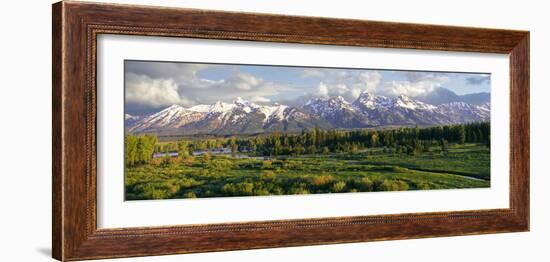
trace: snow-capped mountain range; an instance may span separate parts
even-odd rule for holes
[[[151,115],[140,117],[126,114],[126,130],[131,133],[155,133],[161,135],[202,134],[249,134],[278,131],[287,131],[291,132],[318,127],[323,129],[334,128],[359,128],[393,126],[405,126],[418,125],[423,126],[486,121],[490,121],[490,103],[476,105],[463,102],[453,102],[437,105],[428,104],[402,95],[395,97],[385,97],[364,92],[354,101],[350,103],[340,96],[313,98],[301,106],[290,106],[278,104],[270,105],[259,105],[238,97],[232,104],[219,101],[211,105],[199,105],[191,107],[184,107],[177,105],[173,105]]]

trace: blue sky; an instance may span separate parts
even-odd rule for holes
[[[289,85],[304,86],[316,86],[324,79],[320,76],[313,75],[309,77],[303,77],[303,70],[313,70],[329,72],[349,72],[350,74],[364,72],[378,72],[382,77],[382,81],[409,81],[411,73],[424,74],[437,74],[450,78],[442,86],[460,95],[472,93],[486,92],[490,92],[490,78],[488,74],[470,73],[455,73],[441,72],[411,71],[383,70],[357,69],[319,68],[291,67],[279,66],[243,65],[217,65],[198,72],[200,76],[207,79],[220,80],[229,78],[233,74],[240,71],[247,73],[271,82]]]
[[[383,70],[302,67],[190,63],[137,61],[125,61],[126,104],[132,108],[140,107],[147,108],[160,108],[174,104],[188,106],[213,103],[220,100],[230,102],[239,96],[257,103],[271,104],[281,101],[288,101],[306,96],[329,96],[340,95],[351,102],[362,92],[366,91],[378,95],[393,96],[404,94],[413,97],[419,97],[427,94],[437,88],[444,87],[459,95],[483,92],[490,92],[490,74]]]

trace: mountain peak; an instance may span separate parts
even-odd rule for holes
[[[164,109],[157,113],[157,114],[162,113],[169,113],[174,114],[176,112],[185,111],[185,109],[184,107],[179,105],[174,104]]]
[[[335,97],[333,97],[327,101],[329,106],[342,109],[346,109],[353,110],[350,103],[343,97],[339,95]]]
[[[241,97],[237,97],[234,102],[235,105],[247,113],[249,113],[253,111],[253,110],[257,108],[257,105],[254,104],[249,101],[244,99]]]
[[[339,95],[335,97],[334,100],[341,102],[343,102],[347,103],[347,101],[341,96]]]
[[[181,106],[176,104],[172,104],[172,105],[164,109],[175,109],[184,108]]]
[[[369,103],[372,104],[375,97],[375,96],[367,91],[364,91],[360,93],[360,94],[354,102],[354,104],[361,103],[361,104],[365,104]]]
[[[295,131],[318,126],[325,128],[357,128],[391,126],[408,125],[431,125],[486,121],[490,121],[490,102],[479,105],[472,104],[465,102],[453,102],[437,105],[423,102],[417,98],[400,95],[396,97],[387,97],[363,91],[351,105],[343,96],[323,97],[313,97],[306,103],[295,107],[289,106],[283,103],[270,105],[255,104],[237,96],[233,103],[218,101],[212,104],[200,104],[188,108],[178,105],[172,105],[160,111],[150,115],[137,117],[130,115],[125,115],[128,131],[132,133],[153,132],[160,134],[185,134],[214,133],[225,134],[256,133],[278,131]]]
[[[323,101],[327,101],[328,99],[328,97],[313,97],[308,100],[307,101],[304,105],[305,106],[306,106],[317,103]]]
[[[417,100],[414,100],[403,94],[401,94],[396,98],[395,103],[395,107],[399,107],[408,109],[413,110],[419,109],[420,110],[432,110],[436,108],[435,106],[428,104],[422,102]]]
[[[408,101],[412,101],[411,100],[408,96],[404,94],[400,94],[397,98],[397,99],[408,102]]]
[[[367,109],[386,108],[390,107],[392,103],[391,99],[388,98],[384,96],[379,95],[375,95],[366,91],[363,91],[359,96],[353,103],[353,106],[357,107],[361,109]]]
[[[225,103],[221,101],[217,101],[217,102],[211,105],[209,109],[209,112],[212,113],[220,113],[229,111],[233,109],[234,107],[234,105]]]
[[[365,97],[373,97],[373,93],[372,95],[369,91],[362,91],[358,97],[358,98]]]
[[[353,107],[341,96],[337,96],[333,97],[327,97],[329,98],[322,97],[314,98],[308,101],[304,106],[307,110],[316,114],[323,116],[333,115],[337,112],[348,111],[354,111]]]

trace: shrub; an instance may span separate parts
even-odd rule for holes
[[[276,175],[276,173],[270,170],[265,170],[261,172],[260,178],[263,180],[271,180],[275,179]]]
[[[236,186],[238,191],[240,195],[252,195],[254,188],[254,184],[246,182],[241,182],[243,183],[238,183]]]
[[[168,184],[170,185],[167,185],[169,191],[173,194],[179,191],[180,187],[180,186],[172,184]]]
[[[232,168],[233,167],[233,163],[231,160],[225,159],[216,159],[212,160],[206,164],[206,168],[207,168],[219,171],[226,171]]]
[[[411,146],[406,146],[406,153],[410,155],[414,155],[415,153],[414,148]]]
[[[197,198],[196,194],[193,192],[188,192],[184,194],[184,197],[187,198]]]
[[[252,193],[256,196],[264,196],[271,195],[271,193],[266,189],[261,188],[263,189],[258,189],[254,190],[254,193]]]
[[[235,185],[231,183],[226,183],[222,188],[222,192],[223,192],[230,195],[235,195],[233,194],[237,193],[237,189]]]
[[[162,157],[162,159],[161,166],[166,167],[170,166],[172,163],[172,158],[168,153],[166,156]]]
[[[168,191],[169,190],[161,189],[153,189],[145,192],[144,195],[146,199],[162,199],[169,198],[170,194],[171,195]]]
[[[209,176],[210,174],[210,173],[208,169],[201,169],[200,171],[199,169],[198,175],[203,176]]]
[[[289,194],[308,194],[310,193],[307,189],[303,188],[291,188],[288,193]]]
[[[195,157],[193,156],[186,156],[181,159],[181,163],[184,165],[188,166],[192,166],[194,165],[196,161],[195,162]]]
[[[189,188],[194,186],[201,185],[201,182],[194,180],[196,179],[190,178],[182,178],[177,181],[177,182],[179,186],[185,188]]]
[[[403,173],[409,172],[410,170],[406,168],[398,166],[392,166],[390,169],[392,172]]]
[[[283,167],[284,163],[282,160],[273,160],[271,164],[272,166]]]
[[[356,179],[354,182],[360,191],[367,192],[373,191],[373,182],[370,178],[366,177],[365,177],[357,181]]]
[[[303,168],[303,164],[302,161],[294,160],[285,160],[283,163],[283,168],[287,169],[291,169],[300,170]]]
[[[405,183],[407,182],[401,180],[397,180],[396,182],[395,180],[395,183],[399,191],[405,191],[409,189],[409,187],[408,183]]]
[[[204,154],[203,157],[204,162],[209,162],[212,158],[212,154],[211,156],[210,152],[208,152]]]
[[[334,177],[330,175],[319,175],[321,176],[317,176],[313,177],[311,183],[315,186],[321,186],[326,185],[330,183],[334,180]]]
[[[335,192],[340,192],[344,190],[346,186],[346,182],[342,181],[341,181],[334,183],[332,187],[332,190]]]
[[[276,186],[271,190],[273,194],[277,195],[281,195],[285,194],[285,190],[282,187]]]
[[[157,166],[157,167],[161,165],[163,161],[163,158],[155,158],[151,160],[150,163],[151,165],[156,166]]]
[[[264,160],[262,163],[262,169],[272,169],[273,167],[272,165],[272,161],[268,160]]]
[[[403,181],[399,180],[384,180],[378,187],[377,189],[380,191],[401,191],[408,190],[409,187],[407,183]]]
[[[253,195],[254,189],[254,184],[247,182],[242,182],[237,184],[229,183],[225,184],[221,189],[224,193],[231,195],[239,195],[237,196],[244,195]]]
[[[422,190],[428,190],[432,188],[430,186],[429,183],[426,183],[420,182],[422,183],[417,183],[416,186],[417,189]]]

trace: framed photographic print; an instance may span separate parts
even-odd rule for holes
[[[272,15],[63,1],[53,6],[53,257],[61,261],[368,241],[523,231],[529,230],[529,32],[522,31]]]

